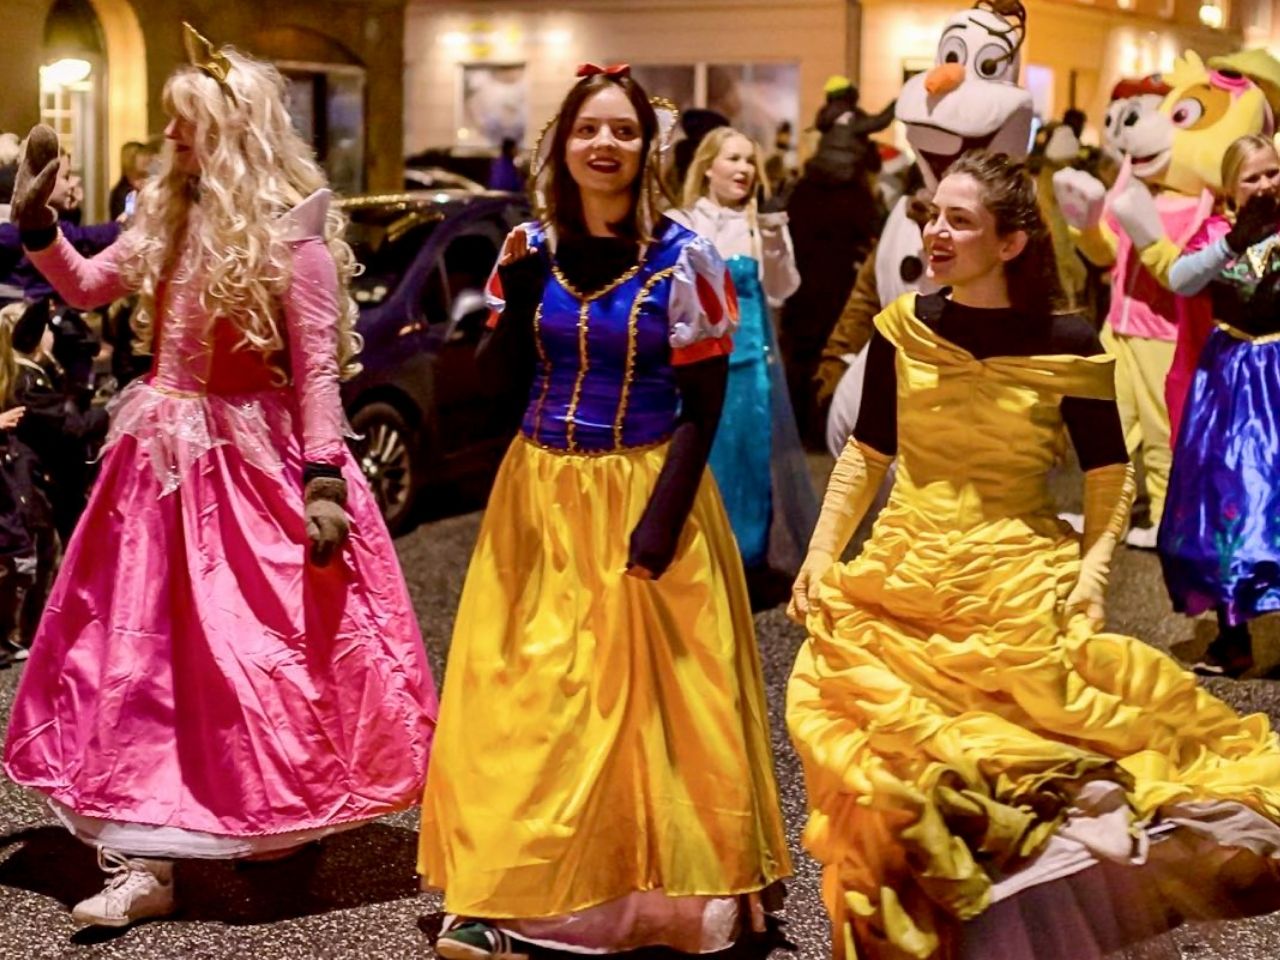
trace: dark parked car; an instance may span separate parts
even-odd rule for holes
[[[474,354],[488,315],[482,292],[508,230],[530,216],[526,200],[513,194],[436,191],[359,197],[341,201],[350,222],[348,237],[364,270],[353,282],[353,294],[361,310],[357,328],[363,337],[362,372],[343,386],[344,402],[355,434],[352,445],[393,533],[403,531],[412,521],[416,498],[425,489],[446,487],[465,480],[489,480],[514,432],[520,402],[513,385],[491,382],[478,375]]]
[[[456,190],[469,193],[482,193],[487,190],[483,185],[458,173],[438,167],[430,167],[419,169],[410,168],[405,170],[404,187],[406,191],[429,191]]]

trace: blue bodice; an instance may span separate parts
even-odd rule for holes
[[[736,332],[731,367],[762,361],[767,352],[765,325],[770,322],[768,306],[759,276],[760,264],[755,258],[743,255],[730,257],[726,262],[736,292],[740,315],[739,327]]]
[[[579,452],[602,452],[652,444],[666,439],[673,431],[679,404],[671,358],[669,309],[673,277],[684,248],[696,235],[665,219],[659,232],[640,263],[600,291],[577,291],[555,265],[533,322],[538,364],[522,426],[523,434],[544,447]]]

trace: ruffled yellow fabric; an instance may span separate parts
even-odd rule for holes
[[[1235,800],[1273,820],[1280,819],[1280,749],[1264,715],[1242,717],[1202,690],[1175,662],[1134,638],[1091,632],[1085,617],[1062,612],[1081,564],[1078,540],[1055,515],[1046,480],[1066,441],[1058,405],[1064,395],[1106,399],[1113,392],[1110,358],[1040,357],[977,359],[916,320],[910,296],[877,316],[877,327],[897,348],[899,451],[895,489],[860,557],[830,569],[807,621],[810,637],[797,658],[788,691],[787,723],[803,761],[812,811],[803,840],[824,868],[824,898],[832,917],[835,956],[882,959],[945,957],[950,931],[988,906],[993,872],[1010,870],[1048,842],[1082,783],[1099,778],[1124,784],[1139,821],[1172,803],[1206,800]]]
[[[419,869],[428,885],[445,889],[445,909],[463,916],[530,919],[566,914],[638,891],[661,889],[670,896],[727,895],[758,891],[791,873],[773,770],[762,675],[745,583],[735,541],[709,471],[703,481],[671,567],[655,582],[624,576],[629,540],[665,460],[666,446],[593,456],[551,452],[518,438],[499,471],[471,562],[456,619],[422,812]]]

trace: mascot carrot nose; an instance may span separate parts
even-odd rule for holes
[[[965,79],[965,66],[960,63],[945,63],[936,66],[929,70],[924,81],[925,90],[931,95],[936,96],[948,93],[958,88]]]

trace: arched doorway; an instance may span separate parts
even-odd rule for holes
[[[122,145],[131,140],[144,140],[153,132],[148,129],[148,100],[146,43],[137,15],[129,0],[90,0],[99,20],[105,40],[107,63],[106,118],[107,182],[112,182],[120,176],[119,158]]]
[[[105,216],[107,195],[111,181],[119,175],[119,152],[125,141],[148,137],[145,42],[137,16],[128,0],[54,0],[46,16],[40,86],[40,116],[59,132],[85,182],[85,213],[88,220],[100,220]]]
[[[306,28],[283,26],[263,29],[253,35],[250,49],[274,62],[288,81],[290,110],[296,129],[311,144],[334,190],[350,196],[365,189],[366,116],[366,70],[357,55],[334,39]]]

